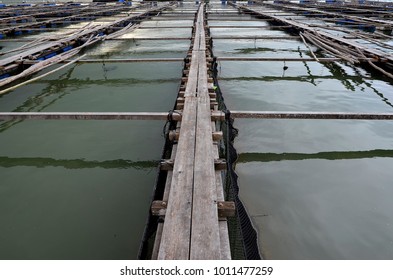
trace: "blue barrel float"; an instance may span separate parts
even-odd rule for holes
[[[61,50],[64,52],[68,51],[74,48],[71,46],[67,46]]]
[[[376,26],[372,25],[360,24],[356,23],[354,20],[348,19],[342,19],[344,20],[339,20],[335,22],[336,24],[341,25],[352,25],[357,27],[353,27],[360,30],[368,32],[373,33],[376,31]]]
[[[46,59],[56,56],[57,54],[58,53],[54,52],[49,54],[45,56],[44,55],[44,59]]]
[[[10,74],[2,74],[4,75],[0,75],[0,80],[3,79],[4,79],[10,76]]]

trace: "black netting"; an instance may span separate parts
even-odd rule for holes
[[[150,210],[149,213],[139,251],[138,255],[138,259],[151,259],[153,249],[155,240],[155,236],[158,224],[162,222],[162,218],[152,215]],[[166,180],[167,176],[167,172],[162,170],[161,171],[160,164],[157,168],[157,174],[155,184],[153,190],[151,202],[155,200],[162,200],[164,193]],[[170,130],[174,130],[176,127],[176,121],[171,120],[170,118],[172,110],[168,116],[168,121],[164,126],[163,133],[165,140],[161,158],[164,159],[169,159],[171,155],[173,142],[169,140],[168,133]]]
[[[235,202],[237,215],[233,218],[228,218],[229,232],[232,258],[237,259],[258,260],[262,258],[259,252],[257,233],[253,226],[245,208],[239,197],[239,192],[238,177],[234,169],[237,158],[237,152],[233,145],[234,140],[238,134],[238,130],[233,125],[234,120],[230,116],[230,112],[226,107],[222,93],[219,86],[217,75],[217,64],[214,58],[213,65],[213,76],[215,89],[219,105],[219,109],[225,112],[225,121],[221,123],[221,129],[224,134],[224,144],[221,148],[221,156],[226,158],[227,162],[227,171],[225,183],[226,200],[231,200]]]

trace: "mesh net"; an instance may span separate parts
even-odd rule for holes
[[[261,256],[259,252],[257,233],[243,204],[239,197],[239,192],[238,177],[234,169],[237,158],[237,152],[233,144],[235,139],[238,134],[238,130],[233,126],[234,120],[230,117],[230,112],[225,105],[224,98],[219,86],[217,75],[217,63],[214,58],[213,65],[213,75],[214,83],[220,110],[225,112],[225,121],[221,123],[221,129],[224,135],[224,140],[221,147],[221,156],[227,159],[227,168],[225,184],[225,190],[226,200],[235,202],[236,210],[236,216],[228,219],[229,234],[232,258],[235,259],[260,260]]]

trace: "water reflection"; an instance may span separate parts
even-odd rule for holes
[[[25,157],[17,158],[13,158],[4,156],[0,156],[0,167],[11,168],[9,167],[27,166],[40,168],[51,167],[62,167],[66,169],[81,169],[92,168],[115,169],[130,169],[130,168],[138,170],[151,169],[157,167],[159,161],[134,161],[122,159],[109,160],[103,161],[90,161],[83,159],[58,159],[39,157],[29,158]]]
[[[374,149],[376,150],[360,151],[335,151],[312,153],[239,153],[237,163],[260,162],[286,161],[315,159],[336,160],[358,159],[371,158],[376,158],[389,157],[393,158],[393,150]]]
[[[107,86],[111,85],[118,86],[127,86],[137,84],[159,84],[171,82],[178,82],[179,78],[156,79],[147,79],[125,78],[127,79],[122,78],[112,79],[107,77],[103,79],[95,79],[93,80],[89,78],[83,79],[74,78],[72,79],[68,79],[66,83],[67,87],[77,86],[81,86],[100,85]],[[59,80],[41,80],[36,83],[43,83],[56,84]],[[105,63],[105,67],[107,67]]]
[[[312,73],[311,70],[306,61],[304,61],[302,62],[306,69],[308,76],[310,79],[310,83],[314,85],[314,86],[318,86],[317,85],[315,81],[315,77]],[[299,46],[298,51],[299,55],[302,59],[303,55],[301,51]],[[311,56],[311,52],[307,52],[305,53],[309,56]],[[284,78],[284,75],[283,76]]]
[[[65,95],[71,92],[64,91],[65,88],[68,87],[67,82],[71,76],[76,66],[74,65],[65,73],[59,76],[55,83],[48,83],[48,86],[41,91],[41,93],[29,98],[23,102],[20,106],[16,107],[12,112],[30,112],[35,111],[40,112],[60,99]],[[0,133],[24,121],[22,120],[10,120],[6,121],[0,122]],[[54,94],[58,94],[63,93],[56,98],[52,100],[45,105],[40,108],[37,108],[44,102],[46,98]]]
[[[220,81],[242,80],[243,81],[293,81],[308,82],[312,84],[316,85],[314,80],[319,79],[324,79],[337,80],[337,77],[331,76],[319,76],[312,75],[308,76],[283,76],[285,77],[279,76],[273,76],[251,77],[224,77],[220,78]],[[355,79],[358,77],[356,76],[348,76],[344,78],[351,80],[351,79]]]
[[[289,52],[298,52],[298,50],[292,50],[275,48],[257,47],[256,46],[253,48],[236,48],[233,50],[237,52],[234,53],[245,54],[247,54],[261,52],[270,52],[274,53],[282,51]]]
[[[335,79],[340,80],[344,86],[348,89],[352,91],[356,91],[356,88],[348,81],[348,77],[354,77],[350,79],[355,83],[356,86],[366,85],[369,88],[380,97],[382,101],[391,107],[393,107],[393,104],[390,102],[388,100],[382,93],[373,87],[371,83],[366,80],[357,68],[353,66],[349,66],[357,75],[352,76],[348,76],[348,73],[341,67],[339,63],[334,62],[332,63],[326,63],[325,65],[333,75]],[[382,77],[379,74],[378,78]],[[363,92],[364,88],[362,88]]]

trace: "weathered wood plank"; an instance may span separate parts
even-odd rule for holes
[[[191,244],[190,259],[220,259],[220,242],[217,207],[217,197],[213,147],[211,121],[210,98],[208,93],[207,78],[206,57],[205,50],[199,52],[198,93],[197,119],[196,136],[196,145],[194,173],[194,189],[193,200],[192,221]]]
[[[168,120],[168,113],[150,112],[0,112],[0,120],[12,120],[16,119],[21,120]],[[172,114],[172,119],[177,121],[181,120],[181,115],[177,113]]]
[[[193,51],[192,53],[192,57],[188,79],[186,89],[184,95],[184,97],[196,96],[196,92],[198,80],[198,53]]]
[[[220,219],[219,222],[220,244],[220,259],[225,260],[229,260],[231,259],[231,255],[228,228],[227,219]],[[217,200],[224,200],[223,184],[221,171],[216,171],[215,174],[216,178]],[[215,157],[218,158],[218,148],[214,146],[215,153]]]
[[[220,245],[220,260],[228,260],[232,259],[231,254],[229,238],[228,224],[226,218],[220,218],[219,221]],[[225,201],[222,171],[216,169],[215,174],[216,181],[217,201]],[[219,159],[219,150],[218,145],[213,143],[213,147],[214,159],[217,160]],[[218,133],[216,130],[216,124],[212,120],[211,125],[213,133]],[[213,137],[213,141],[219,141],[219,139],[215,140]]]
[[[393,113],[385,112],[387,113],[373,113],[357,112],[353,113],[349,112],[303,112],[263,111],[231,111],[231,117],[236,118],[245,118],[278,119],[322,119],[329,120],[327,119],[344,120],[393,120]]]
[[[184,106],[183,117],[181,125],[176,157],[173,171],[171,187],[168,200],[168,206],[165,219],[160,247],[158,255],[158,259],[188,259],[190,246],[191,224],[192,192],[194,176],[193,171],[194,173],[195,134],[197,103],[196,97],[188,96]]]
[[[152,260],[157,260],[158,258],[159,247],[160,247],[163,229],[163,223],[159,223],[157,227],[156,235],[152,253]],[[167,174],[164,192],[163,197],[163,201],[168,201],[169,197],[170,189],[173,173],[171,169]],[[171,158],[174,162],[176,155],[177,148],[177,144],[174,144],[172,148]]]
[[[204,16],[203,5],[198,9],[198,17],[195,23],[194,42],[186,87],[184,91],[184,97],[178,100],[184,107],[176,156],[173,169],[172,180],[160,246],[157,259],[230,259],[229,241],[226,221],[218,221],[217,194],[220,188],[220,197],[223,201],[223,191],[220,171],[215,171],[215,160],[218,156],[218,150],[213,144],[212,114],[208,86],[209,81],[207,73],[206,44],[203,16]],[[161,210],[159,205],[157,212]],[[192,121],[190,114],[194,117]],[[224,251],[220,248],[222,244]],[[178,137],[175,132],[174,137]]]

